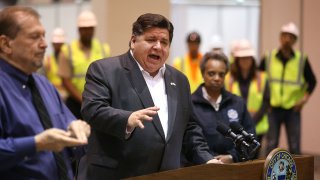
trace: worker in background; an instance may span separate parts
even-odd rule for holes
[[[256,63],[255,56],[255,52],[251,44],[248,40],[242,40],[238,42],[238,49],[234,53],[234,62],[230,68],[230,73],[226,75],[225,86],[226,90],[234,94],[242,97],[245,101],[249,112],[254,122],[256,131],[257,138],[261,145],[263,136],[268,132],[269,125],[268,123],[267,112],[269,105],[270,96],[269,89],[267,82],[267,77],[265,73],[258,70]]]
[[[90,11],[84,11],[79,14],[77,22],[79,35],[79,39],[75,39],[68,45],[64,45],[62,48],[62,52],[59,57],[59,75],[61,76],[63,84],[67,90],[69,94],[69,96],[66,101],[66,104],[73,113],[77,118],[81,118],[80,112],[82,100],[82,93],[84,89],[85,79],[85,75],[90,64],[94,61],[110,56],[110,49],[108,45],[102,43],[98,40],[94,38],[95,29],[97,25],[97,21],[95,15]]]
[[[248,41],[245,39],[236,39],[238,40],[233,40],[230,45],[230,52],[229,59],[230,65],[233,64],[235,58],[234,56],[235,52],[239,50],[241,46],[250,46],[249,41]],[[245,44],[246,43],[248,44]]]
[[[65,42],[65,33],[63,29],[59,27],[55,28],[52,34],[51,44],[53,49],[53,53],[47,56],[44,60],[44,65],[41,71],[47,78],[57,89],[59,93],[63,100],[66,100],[68,94],[62,83],[62,80],[58,74],[58,58],[61,51],[61,48]]]
[[[269,123],[270,127],[267,136],[268,140],[267,149],[267,153],[268,153],[278,146],[280,130],[282,124],[285,124],[289,148],[290,153],[295,154],[300,154],[301,152],[300,148],[301,130],[301,111],[303,107],[308,101],[310,96],[314,90],[316,85],[316,79],[311,67],[310,63],[306,54],[294,49],[293,47],[299,36],[299,32],[297,26],[293,23],[289,23],[282,26],[280,34],[280,47],[266,54],[262,60],[260,65],[260,69],[267,72],[270,86],[270,101],[271,109],[269,117]]]
[[[173,66],[177,69],[184,73],[187,77],[189,81],[190,85],[191,93],[195,91],[196,89],[203,81],[200,69],[200,62],[202,58],[202,54],[199,51],[200,46],[201,42],[201,38],[198,32],[191,32],[187,37],[186,41],[188,46],[188,52],[182,57],[177,57],[173,62]]]

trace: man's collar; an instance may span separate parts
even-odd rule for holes
[[[23,83],[26,83],[28,80],[29,75],[25,74],[24,72],[19,69],[18,69],[9,63],[5,60],[4,59],[0,59],[0,70],[5,72],[11,76],[15,78]]]
[[[281,48],[279,48],[277,53],[276,56],[282,59],[284,58],[284,56],[281,50]],[[290,53],[291,57],[295,57],[295,52],[292,48],[290,51]]]

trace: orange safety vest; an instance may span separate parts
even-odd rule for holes
[[[202,54],[199,53],[196,59],[191,59],[190,55],[188,54],[186,54],[183,58],[179,57],[174,60],[173,65],[174,67],[186,75],[189,81],[191,93],[193,93],[198,87],[202,82],[203,84],[203,79],[200,68],[200,63],[202,58]]]

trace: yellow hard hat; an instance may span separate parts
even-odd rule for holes
[[[96,17],[93,12],[86,10],[87,11],[82,11],[78,17],[78,27],[94,27],[98,24],[97,23]]]
[[[64,43],[65,41],[65,34],[63,29],[59,27],[57,28],[55,28],[52,35],[52,43]]]

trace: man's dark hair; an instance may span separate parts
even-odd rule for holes
[[[222,53],[213,52],[209,51],[211,52],[206,53],[202,59],[201,62],[200,66],[201,72],[203,75],[205,71],[205,66],[208,61],[210,60],[214,60],[223,62],[226,66],[226,73],[228,72],[229,68],[229,64],[228,59],[226,55]]]
[[[174,28],[172,23],[166,18],[163,16],[159,14],[156,14],[149,13],[139,16],[138,19],[133,23],[132,30],[132,34],[138,36],[143,34],[147,29],[156,27],[157,28],[162,28],[167,29],[169,33],[169,37],[170,43],[171,43],[173,36],[173,32]]]
[[[5,35],[9,37],[10,38],[14,39],[21,28],[17,16],[18,13],[21,13],[25,15],[34,17],[39,18],[40,18],[40,16],[37,11],[30,7],[18,6],[8,6],[0,11],[0,35]]]

